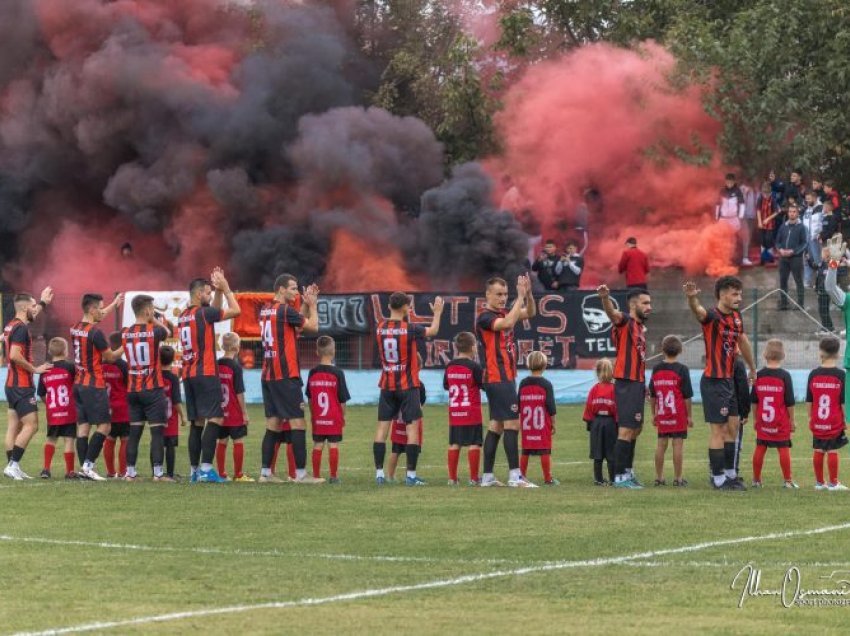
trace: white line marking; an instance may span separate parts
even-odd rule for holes
[[[241,605],[180,612],[64,627],[35,632],[18,632],[12,636],[49,636],[111,629],[121,627],[166,622],[188,618],[195,618],[270,609],[282,609],[301,606],[313,606],[417,591],[450,587],[493,579],[583,567],[594,567],[617,564],[669,555],[690,553],[721,546],[737,545],[762,541],[814,535],[850,529],[850,522],[807,530],[791,531],[707,542],[684,546],[637,553],[623,556],[571,561],[560,561],[513,569],[467,575],[449,579],[441,579],[415,584],[363,590],[332,596],[248,605]]]
[[[734,562],[728,561],[635,561],[622,564],[631,567],[658,567],[660,568],[673,567],[741,567],[745,562],[740,561]],[[787,561],[783,562],[773,561],[762,561],[750,561],[760,568],[765,567],[789,567],[793,566],[802,567],[820,567],[839,568],[846,567],[850,568],[850,562],[795,562]]]
[[[161,546],[104,542],[94,542],[33,537],[19,537],[0,534],[0,542],[11,542],[65,546],[74,546],[129,551],[184,553],[205,554],[229,556],[269,557],[309,558],[335,560],[393,562],[452,563],[485,564],[501,565],[522,563],[521,561],[506,559],[456,559],[452,558],[438,559],[427,557],[380,555],[368,555],[321,553],[295,553],[272,550],[233,550],[213,548]]]

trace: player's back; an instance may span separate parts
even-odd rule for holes
[[[483,369],[476,361],[466,358],[456,358],[449,363],[444,374],[444,389],[448,390],[449,398],[448,404],[449,416],[449,423],[452,426],[479,425],[483,422],[481,400],[481,391],[483,380]]]
[[[76,407],[73,397],[73,389],[75,374],[75,366],[67,360],[58,360],[53,363],[52,368],[40,376],[38,392],[45,404],[47,424],[51,426],[70,424],[75,424],[77,418]]]

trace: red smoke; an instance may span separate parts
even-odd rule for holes
[[[343,292],[399,290],[402,291],[415,291],[416,287],[406,272],[399,249],[387,244],[378,246],[344,229],[337,229],[332,236],[332,248],[328,263],[328,272],[323,283],[326,291]]]
[[[735,270],[730,264],[734,243],[727,230],[713,223],[713,210],[724,173],[715,142],[721,125],[704,112],[699,86],[677,91],[668,80],[676,61],[663,47],[649,42],[636,52],[601,44],[586,46],[555,60],[531,67],[505,95],[505,109],[496,120],[506,147],[501,168],[510,174],[532,206],[546,236],[574,234],[576,212],[586,188],[596,188],[602,195],[602,208],[590,206],[590,246],[586,258],[588,274],[583,283],[612,280],[625,237],[636,236],[656,266],[680,266],[693,274],[705,272],[715,275]],[[692,156],[710,154],[700,160],[683,160],[679,155]]]

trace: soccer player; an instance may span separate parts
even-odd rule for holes
[[[594,463],[594,484],[598,486],[605,486],[613,483],[615,478],[614,455],[614,450],[617,437],[617,417],[613,374],[615,369],[609,358],[602,358],[596,362],[595,372],[599,382],[591,388],[588,395],[583,417],[590,435],[590,457]],[[607,461],[608,481],[603,478],[602,468],[603,460]]]
[[[765,367],[758,371],[752,390],[752,402],[755,406],[756,448],[753,457],[753,488],[762,487],[762,469],[767,447],[777,447],[785,488],[798,489],[797,483],[793,481],[790,451],[791,445],[791,435],[795,428],[793,407],[795,402],[791,375],[781,367],[784,356],[784,346],[782,340],[772,339],[767,341],[764,352]]]
[[[338,471],[339,459],[339,444],[342,440],[345,423],[345,403],[350,400],[350,396],[343,371],[334,366],[335,350],[335,341],[329,336],[320,336],[316,341],[319,365],[310,370],[305,393],[310,405],[313,445],[312,455],[313,477],[320,478],[323,448],[326,443],[329,447],[329,483],[339,483]]]
[[[217,268],[212,272],[210,281],[200,278],[195,279],[189,284],[190,304],[178,317],[178,334],[182,349],[182,375],[187,415],[191,423],[188,444],[190,463],[190,482],[218,483],[223,481],[212,466],[220,427],[223,420],[222,397],[215,352],[215,323],[228,320],[240,315],[241,310],[222,270]],[[224,298],[227,303],[227,309],[221,310]]]
[[[385,483],[396,484],[395,476],[400,454],[407,454],[408,430],[408,425],[402,418],[400,411],[393,420],[390,427],[391,454],[388,459],[385,479]],[[424,418],[420,417],[415,423],[417,434],[417,452],[421,453],[424,440]],[[426,403],[426,390],[424,385],[420,384],[418,391],[420,407]],[[423,481],[417,485],[425,485]]]
[[[750,392],[751,388],[747,368],[739,352],[735,359],[733,370],[733,379],[738,407],[739,422],[738,431],[735,442],[735,458],[733,470],[736,480],[740,472],[740,461],[744,436],[744,432],[751,410]],[[710,481],[713,485],[713,478],[710,474]]]
[[[468,447],[467,456],[469,468],[469,486],[480,486],[479,468],[483,435],[483,420],[481,404],[481,392],[483,381],[483,368],[475,360],[477,352],[477,342],[474,334],[469,331],[456,334],[454,342],[458,355],[447,365],[444,375],[443,385],[449,394],[448,414],[449,428],[448,467],[449,485],[458,485],[458,466],[462,447]]]
[[[559,481],[553,478],[551,472],[551,459],[552,437],[555,433],[555,421],[556,409],[553,386],[542,376],[549,363],[545,354],[539,351],[532,351],[527,358],[527,366],[531,372],[530,376],[523,379],[520,384],[518,394],[522,436],[522,447],[521,468],[522,476],[526,477],[529,458],[532,454],[540,456],[544,479],[544,485],[559,485]]]
[[[262,390],[266,421],[266,429],[262,443],[262,462],[260,482],[279,482],[284,481],[272,473],[271,469],[276,443],[280,440],[281,420],[289,420],[291,427],[291,440],[296,466],[295,482],[299,483],[314,484],[325,482],[306,473],[306,427],[297,340],[301,333],[314,334],[318,333],[318,319],[317,306],[319,289],[316,285],[309,286],[300,294],[297,279],[290,274],[281,274],[274,282],[274,300],[260,310],[261,337],[264,351],[262,378]],[[293,306],[301,294],[302,308],[301,313]]]
[[[709,449],[708,453],[714,488],[728,490],[746,490],[745,486],[735,471],[736,442],[740,420],[733,377],[735,356],[738,349],[746,364],[752,381],[755,377],[755,363],[750,342],[744,331],[744,324],[738,309],[742,299],[743,287],[740,279],[730,276],[723,276],[715,282],[716,307],[706,310],[699,301],[700,290],[694,282],[686,282],[683,287],[690,309],[701,325],[706,349],[706,365],[700,383],[704,415],[710,426]]]
[[[82,465],[81,477],[96,481],[106,481],[93,469],[111,428],[111,417],[108,392],[103,374],[103,362],[113,362],[121,357],[123,349],[111,350],[104,334],[96,325],[123,303],[123,294],[117,294],[112,303],[104,307],[103,298],[100,294],[87,293],[83,295],[81,303],[83,314],[82,320],[74,325],[70,331],[76,373],[75,377],[74,394],[78,420],[76,447],[79,461]],[[96,431],[89,441],[89,432],[93,425]]]
[[[44,462],[40,477],[44,479],[51,479],[51,466],[58,438],[64,438],[65,480],[76,480],[74,446],[77,416],[73,396],[73,388],[75,372],[74,366],[68,359],[68,342],[63,338],[52,338],[48,344],[48,358],[52,367],[40,375],[37,390],[39,396],[45,404],[48,428],[46,441],[44,447]]]
[[[236,333],[230,332],[222,336],[223,355],[218,361],[218,368],[222,391],[224,418],[220,431],[216,452],[217,465],[220,476],[226,479],[225,462],[228,438],[233,440],[234,482],[255,482],[253,478],[243,472],[244,458],[244,439],[247,435],[249,419],[244,396],[245,392],[243,370],[237,359],[240,349],[240,338]]]
[[[164,430],[168,416],[168,407],[160,363],[159,348],[163,341],[171,335],[169,328],[156,316],[153,297],[141,294],[134,297],[131,303],[136,323],[122,331],[123,350],[128,361],[129,389],[128,395],[130,431],[127,453],[127,467],[126,480],[133,481],[137,479],[136,464],[145,421],[149,422],[151,440],[150,449],[154,481],[163,481],[164,445]]]
[[[406,450],[407,468],[406,485],[411,486],[420,486],[426,483],[415,474],[420,450],[417,422],[422,416],[422,409],[419,400],[419,390],[421,383],[419,378],[420,364],[417,347],[426,338],[437,335],[444,304],[443,299],[437,295],[430,307],[434,316],[428,328],[410,321],[409,315],[412,298],[403,292],[394,292],[389,299],[390,318],[379,322],[376,328],[378,350],[381,360],[382,371],[379,382],[380,392],[378,411],[378,420],[373,448],[377,484],[386,483],[383,468],[386,446],[386,441],[392,420],[400,413],[399,418],[407,425]]]
[[[615,472],[614,487],[630,489],[643,488],[635,477],[633,467],[636,441],[642,430],[646,394],[645,379],[645,359],[646,355],[645,324],[651,312],[651,298],[647,291],[638,289],[629,292],[627,299],[629,313],[623,313],[615,308],[610,296],[610,289],[602,284],[597,291],[606,314],[613,324],[613,340],[616,350],[616,359],[614,369],[616,406],[618,422],[618,436],[614,450]]]
[[[683,477],[683,445],[688,433],[688,429],[693,427],[692,414],[692,401],[693,394],[689,370],[685,365],[678,362],[678,358],[684,348],[681,341],[677,336],[669,335],[662,340],[661,347],[664,358],[653,369],[649,385],[649,392],[653,400],[651,404],[654,424],[657,430],[658,441],[655,454],[656,486],[666,486],[664,475],[664,462],[668,443],[672,440],[673,450],[674,486],[685,487],[688,483]]]
[[[499,440],[504,434],[504,445],[509,471],[508,487],[537,487],[522,476],[519,460],[519,439],[518,398],[516,386],[516,351],[513,333],[516,323],[536,316],[536,305],[528,276],[520,276],[517,280],[517,297],[509,310],[507,310],[508,288],[505,280],[497,277],[487,280],[485,295],[485,306],[476,319],[476,333],[481,351],[484,370],[484,388],[488,399],[490,419],[483,446],[483,473],[481,487],[502,486],[493,473]]]
[[[845,396],[845,371],[837,367],[840,346],[840,342],[834,335],[822,338],[819,345],[821,365],[810,373],[807,384],[807,394],[806,401],[809,406],[809,427],[813,435],[813,465],[816,478],[815,490],[845,491],[849,488],[841,483],[838,478],[839,464],[839,450],[848,444],[845,432],[844,402]],[[826,454],[829,478],[828,483],[824,478],[824,458]]]
[[[173,372],[172,367],[175,356],[175,351],[171,346],[162,345],[159,351],[160,363],[162,370],[163,382],[167,405],[167,421],[163,436],[165,467],[165,474],[161,481],[175,481],[175,454],[179,439],[179,426],[185,426],[185,419],[182,408],[182,402],[179,377]],[[153,465],[153,458],[150,463]]]
[[[37,367],[32,362],[31,339],[28,326],[53,299],[52,287],[46,287],[38,304],[31,295],[24,293],[16,294],[13,300],[15,316],[4,328],[4,341],[8,362],[8,368],[5,391],[8,408],[8,424],[5,441],[8,464],[4,470],[4,475],[18,481],[31,478],[20,468],[20,461],[30,441],[38,429],[36,393],[33,374],[40,374],[50,369],[50,364],[44,364]]]
[[[111,420],[110,432],[103,445],[103,454],[106,466],[107,478],[122,478],[126,475],[127,467],[127,444],[130,433],[128,395],[127,389],[128,383],[128,364],[122,357],[112,362],[103,364],[103,373],[109,397]],[[116,351],[122,347],[122,332],[112,332],[108,338],[111,351]],[[115,467],[115,440],[120,440],[119,451],[119,467],[117,473]]]

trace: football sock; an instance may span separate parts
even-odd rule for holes
[[[783,477],[786,481],[790,481],[792,478],[791,462],[790,449],[786,447],[778,448],[779,459]]]
[[[712,449],[710,448],[708,452],[709,458],[709,463],[714,484],[716,486],[722,485],[725,480],[724,466],[725,456],[725,449]]]
[[[173,445],[169,444],[165,449],[165,456],[166,472],[169,477],[173,478],[175,470],[175,449]]]
[[[384,465],[386,450],[386,442],[373,442],[373,448],[374,464],[376,469],[382,469]]]
[[[520,471],[523,477],[527,477],[527,472],[529,461],[529,455],[523,454],[520,458]]]
[[[150,429],[151,443],[151,453],[154,475],[158,477],[162,475],[162,466],[164,462],[164,426],[152,426]]]
[[[103,446],[103,453],[107,474],[115,474],[115,458],[114,454],[115,446],[115,439],[111,437],[107,437]]]
[[[276,451],[279,447],[278,436],[277,432],[267,429],[266,430],[262,441],[261,450],[261,467],[264,469],[271,469],[276,455]]]
[[[119,438],[118,465],[118,473],[122,475],[126,473],[127,467],[127,458],[128,436],[123,437]]]
[[[312,454],[312,460],[313,476],[319,479],[321,472],[321,464],[323,448],[319,447],[313,449]]]
[[[594,460],[593,465],[594,481],[599,482],[603,481],[603,474],[602,472],[603,460]]]
[[[761,482],[761,480],[764,458],[767,450],[767,446],[757,445],[756,446],[753,457],[753,479],[757,482]]]
[[[496,455],[500,438],[500,434],[488,430],[483,445],[483,472],[492,476],[494,467]]]
[[[7,463],[11,461],[11,450],[6,450]]]
[[[279,435],[274,445],[274,449],[272,457],[271,462],[268,466],[271,470],[271,472],[276,472],[276,468],[279,451],[281,446],[281,442],[279,440]]]
[[[203,427],[199,426],[194,423],[190,424],[188,440],[188,451],[190,462],[190,466],[193,468],[197,468],[200,462],[201,456],[202,441]]]
[[[417,444],[407,444],[405,447],[407,462],[407,468],[408,474],[412,472],[414,476],[417,468],[418,458],[421,450],[421,446]]]
[[[607,461],[607,465],[609,480],[609,482],[613,483],[615,479],[615,475],[614,466],[612,459],[608,459]]]
[[[828,471],[830,484],[836,484],[839,480],[839,452],[831,452],[827,454]]]
[[[55,451],[55,446],[51,444],[44,444],[44,458],[43,469],[49,471],[51,467],[52,461]]]
[[[89,442],[88,436],[81,436],[76,438],[76,449],[78,460],[81,467],[84,463],[86,458]]]
[[[636,446],[636,439],[629,441],[630,448],[629,446],[628,461],[627,467],[629,470],[630,474],[633,474],[634,459]]]
[[[293,445],[290,443],[286,445],[287,471],[289,477],[294,479],[296,475],[296,463]]]
[[[822,484],[824,483],[824,451],[815,450],[813,454],[813,465],[817,483]]]
[[[131,467],[135,468],[138,460],[138,452],[141,439],[143,434],[144,428],[142,425],[130,426],[129,442],[128,445],[127,456],[128,468]]]
[[[74,473],[75,461],[75,456],[74,452],[66,452],[62,455],[64,455],[66,474]]]
[[[544,477],[544,481],[548,482],[552,482],[551,465],[551,455],[541,455],[541,465]]]
[[[515,430],[504,430],[504,447],[509,469],[511,470],[515,470],[519,468],[519,432]]]
[[[215,456],[217,469],[220,475],[226,474],[226,452],[227,448],[226,443],[222,443],[222,441],[219,441],[216,446]]]
[[[480,478],[479,472],[481,449],[477,447],[469,449],[467,455],[469,469],[470,479],[476,481]]]
[[[626,478],[628,467],[628,458],[631,447],[631,442],[626,440],[617,439],[614,446],[615,468],[614,470],[617,481],[624,481]]]
[[[330,447],[329,450],[329,470],[331,478],[335,478],[338,476],[339,456],[339,448]]]
[[[90,443],[89,443],[86,455],[86,463],[93,465],[96,463],[102,449],[103,443],[106,438],[106,436],[99,432],[95,432],[91,439]]]
[[[458,467],[460,455],[460,449],[455,449],[449,448],[447,452],[447,466],[449,479],[456,482],[458,478]]]
[[[737,475],[735,471],[735,449],[736,445],[735,442],[725,442],[723,450],[724,452],[724,474],[727,478],[734,479]]]
[[[211,467],[215,456],[215,451],[218,441],[219,432],[221,427],[218,423],[208,421],[202,432],[201,441],[201,464]]]
[[[232,452],[234,467],[234,473],[236,478],[243,476],[244,456],[244,444],[234,442]]]
[[[301,470],[302,472],[306,467],[306,430],[293,429],[291,432],[292,446],[295,460],[296,474],[299,475],[297,471]]]

